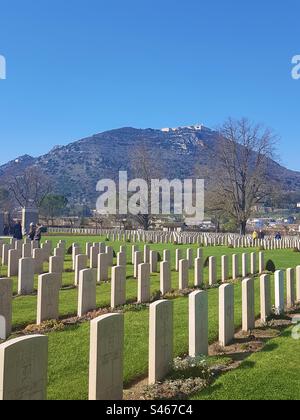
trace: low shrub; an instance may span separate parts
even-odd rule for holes
[[[209,257],[207,257],[204,263],[204,267],[206,268],[209,267]]]
[[[213,376],[210,366],[209,366],[205,357],[197,357],[195,358],[187,357],[185,358],[177,358],[174,360],[172,370],[169,376],[162,383],[158,383],[152,386],[146,386],[143,390],[142,395],[144,399],[151,400],[170,400],[174,399],[181,400],[186,399],[191,395],[200,391],[207,387],[211,383]]]
[[[276,269],[275,263],[271,260],[268,260],[266,264],[266,271],[270,272],[275,273]]]

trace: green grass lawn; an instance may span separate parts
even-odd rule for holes
[[[192,399],[201,400],[300,400],[300,367],[299,363],[300,345],[300,341],[292,338],[291,333],[291,329],[287,329],[281,336],[270,341],[261,352],[252,355],[237,369],[222,376],[208,389],[202,392]]]
[[[54,332],[49,334],[49,376],[48,399],[86,399],[88,390],[89,322],[78,325],[66,328],[63,332]],[[148,322],[149,312],[148,307],[138,311],[130,311],[125,313],[125,381],[127,385],[138,378],[146,375],[148,367]],[[174,302],[174,335],[175,355],[184,355],[188,349],[188,298],[176,298]],[[36,295],[27,297],[16,297],[13,302],[13,329],[17,330],[31,323],[35,323],[37,300]],[[266,259],[270,258],[274,260],[278,269],[294,267],[300,264],[300,254],[295,253],[291,250],[277,250],[275,251],[265,251]],[[210,289],[209,293],[209,339],[211,344],[218,339],[218,289]],[[75,315],[77,310],[77,289],[60,291],[60,317]],[[224,247],[211,247],[204,249],[204,256],[216,256],[218,263],[218,279],[221,275],[221,269],[220,264],[222,255],[240,254],[244,252],[251,252],[247,249],[231,249]],[[97,286],[97,307],[108,307],[110,303],[110,283]],[[94,237],[71,237],[52,237],[53,244],[62,239],[66,239],[68,247],[74,242],[81,244],[83,253],[85,252],[85,242],[99,242],[104,238]],[[127,268],[127,298],[130,302],[137,298],[137,282],[132,277],[133,267],[129,264]],[[241,286],[239,282],[235,287],[235,322],[237,329],[241,324]],[[150,247],[161,252],[165,249],[170,249],[172,253],[172,265],[175,267],[175,245],[154,244]],[[73,285],[74,281],[74,273],[66,272],[63,276],[63,286]],[[151,275],[151,288],[152,292],[159,290],[159,274]],[[259,315],[259,283],[258,278],[255,283],[256,303],[256,311]],[[172,282],[174,289],[178,289],[178,273],[172,271]],[[183,256],[186,248],[194,248],[196,253],[197,245],[179,246],[183,251]],[[71,269],[71,257],[67,256],[65,269]],[[128,261],[131,261],[131,244],[127,243]],[[123,243],[106,243],[113,246],[116,252]],[[1,277],[6,276],[6,267],[1,267]],[[190,270],[190,285],[193,286],[193,270]],[[208,270],[204,269],[205,281],[208,281]],[[17,291],[17,279],[14,277],[14,290]],[[139,244],[142,251],[143,244]]]

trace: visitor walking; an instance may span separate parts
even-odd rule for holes
[[[31,222],[29,231],[28,236],[28,240],[29,238],[32,242],[33,241],[35,236],[36,230],[36,228],[33,222],[32,224]]]
[[[275,236],[275,240],[279,240],[278,241],[282,239],[281,233],[279,232],[277,232]]]
[[[40,243],[42,235],[42,225],[38,224],[37,224],[35,232],[34,241],[38,241],[40,247]]]
[[[259,239],[264,240],[265,238],[265,232],[262,230],[260,230],[259,237]]]
[[[9,225],[6,224],[4,227],[3,234],[5,236],[9,236]]]
[[[13,238],[17,240],[21,240],[23,239],[22,226],[20,221],[17,221],[15,225],[14,224],[13,234]]]

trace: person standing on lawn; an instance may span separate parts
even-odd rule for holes
[[[13,238],[17,240],[22,240],[23,238],[22,230],[22,226],[20,221],[17,221],[15,225],[14,224],[13,234]]]
[[[33,222],[32,224],[31,222],[29,231],[28,236],[28,237],[32,242],[34,239],[36,231],[36,228]]]
[[[42,226],[41,224],[37,224],[34,237],[34,241],[38,241],[40,247],[40,243],[42,236]]]

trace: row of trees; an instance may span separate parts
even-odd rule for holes
[[[227,225],[230,230],[239,229],[241,234],[245,234],[247,222],[251,216],[254,206],[260,203],[264,203],[271,199],[274,190],[278,190],[278,185],[273,185],[268,174],[268,166],[270,161],[274,156],[276,138],[271,130],[253,124],[246,119],[236,120],[229,119],[218,131],[217,148],[210,151],[214,164],[213,169],[205,167],[195,168],[195,177],[206,178],[206,215],[212,217],[217,227],[222,223]],[[7,188],[0,188],[0,207],[7,210],[16,203],[22,207],[34,206],[38,208],[43,216],[52,221],[56,217],[62,215],[68,204],[68,200],[60,195],[53,194],[53,187],[49,178],[36,167],[32,167],[25,170],[23,175],[13,177],[9,180]],[[156,155],[145,145],[135,149],[131,163],[132,175],[137,178],[143,178],[150,187],[151,179],[161,178],[162,164],[158,151]],[[130,221],[126,215],[118,215],[118,222],[126,227],[133,222],[148,230],[155,221],[149,208],[149,214],[137,214]],[[93,219],[98,226],[103,226],[103,217],[95,215]],[[149,206],[151,205],[151,196],[145,197]]]

